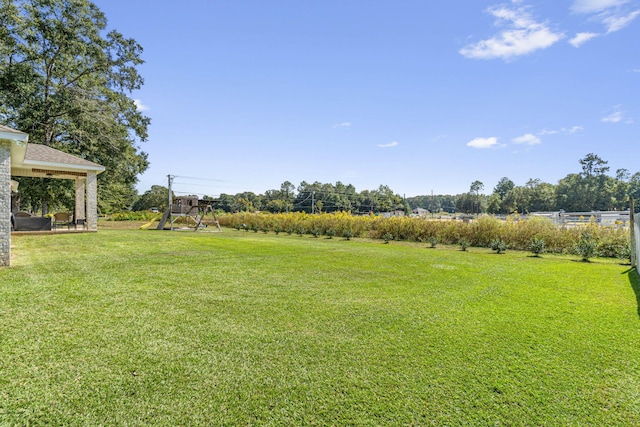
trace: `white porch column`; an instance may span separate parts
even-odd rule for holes
[[[10,187],[11,167],[11,141],[6,139],[0,139],[0,266],[8,266],[10,263],[10,249],[11,227],[11,191]]]
[[[86,179],[81,177],[77,177],[75,181],[75,206],[74,221],[76,221],[76,225],[78,219],[82,220],[86,223],[87,219],[86,214],[86,200],[85,196],[86,192]]]
[[[88,230],[97,231],[97,221],[98,217],[97,210],[97,175],[95,171],[88,171],[86,181],[86,221]]]

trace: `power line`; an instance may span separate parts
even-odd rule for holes
[[[178,175],[173,175],[173,177],[178,178],[191,179],[203,181],[223,182],[228,182],[225,180],[218,179],[206,178],[193,177]]]

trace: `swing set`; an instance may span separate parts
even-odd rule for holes
[[[215,200],[204,199],[200,199],[196,196],[191,195],[189,196],[181,196],[175,197],[173,201],[165,211],[157,227],[158,230],[164,230],[168,220],[170,225],[170,230],[189,230],[198,231],[208,227],[203,221],[206,215],[210,213],[218,230],[210,230],[214,232],[223,232],[212,205]],[[175,226],[178,221],[181,223],[181,227]]]

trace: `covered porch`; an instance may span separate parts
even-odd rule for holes
[[[75,203],[72,221],[75,229],[79,226],[89,231],[97,231],[97,175],[105,170],[103,166],[41,144],[28,144],[28,134],[0,125],[0,266],[9,265],[10,261],[10,241],[12,222],[12,217],[19,212],[12,212],[18,209],[11,204],[11,186],[16,187],[16,181],[12,182],[11,177],[26,177],[68,179],[75,181]],[[69,230],[70,226],[61,229]]]

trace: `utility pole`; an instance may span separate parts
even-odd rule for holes
[[[172,204],[172,184],[174,177],[173,175],[167,175],[168,181],[168,208],[171,208]]]
[[[315,190],[313,190],[312,193],[312,200],[311,213],[313,214],[315,211]]]
[[[157,227],[158,230],[163,230],[166,224],[166,220],[170,220],[171,224],[171,229],[173,229],[173,225],[171,213],[172,209],[172,183],[175,176],[171,175],[167,175],[168,181],[168,197],[167,195],[168,204],[167,208],[164,212],[162,218],[161,218]]]
[[[431,191],[431,204],[430,208],[431,212],[431,217],[433,220],[434,216],[434,210],[435,204],[433,192],[433,188]]]

